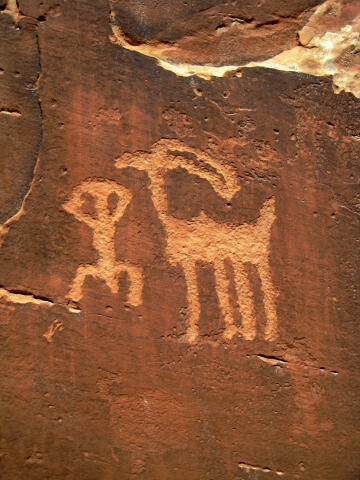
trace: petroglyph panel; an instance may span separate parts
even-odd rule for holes
[[[142,288],[142,271],[140,267],[126,262],[120,262],[115,259],[115,252],[114,239],[116,224],[123,215],[131,199],[131,193],[124,187],[112,181],[106,180],[91,179],[85,181],[74,190],[71,196],[63,206],[64,209],[89,226],[93,232],[93,245],[99,256],[98,261],[94,264],[79,265],[67,297],[76,302],[82,298],[82,287],[86,277],[91,276],[104,280],[114,295],[118,292],[118,277],[123,271],[127,272],[130,284],[128,298],[129,303],[135,306],[141,304]],[[93,210],[85,210],[85,203],[88,199]]]
[[[0,368],[0,480],[85,479],[156,480],[236,480],[243,478],[302,480],[356,480],[359,472],[360,410],[358,356],[359,346],[359,161],[360,157],[359,98],[333,87],[348,79],[344,89],[356,93],[359,0],[223,0],[114,0],[70,1],[56,0],[0,0],[0,93],[0,181]]]
[[[277,292],[273,284],[269,263],[269,257],[272,226],[275,220],[275,202],[273,198],[267,199],[260,210],[255,224],[244,223],[236,226],[216,222],[202,211],[198,216],[190,220],[178,219],[168,213],[168,209],[165,176],[167,171],[180,167],[195,175],[208,181],[217,194],[226,202],[231,200],[241,187],[237,184],[236,171],[230,166],[215,160],[200,150],[188,147],[178,140],[162,139],[153,146],[150,153],[140,152],[124,155],[115,161],[117,168],[129,167],[146,171],[150,181],[149,187],[154,205],[166,232],[166,254],[169,262],[175,266],[180,265],[183,270],[187,287],[188,314],[187,323],[187,339],[190,343],[197,342],[199,334],[200,303],[196,267],[197,262],[206,262],[213,265],[216,282],[216,291],[225,326],[223,336],[228,339],[239,333],[245,340],[254,340],[256,336],[256,320],[254,311],[253,296],[244,264],[250,262],[256,267],[260,278],[263,295],[263,302],[267,320],[264,335],[265,339],[271,341],[276,339],[278,332],[277,325],[276,302]],[[230,261],[233,267],[238,304],[242,319],[241,327],[235,325],[229,293],[231,279],[227,275],[225,264],[226,259]]]

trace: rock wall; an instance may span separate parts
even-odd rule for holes
[[[359,224],[360,86],[359,75],[360,3],[356,0],[230,1],[131,0],[0,0],[0,223],[0,419],[0,478],[6,480],[30,479],[259,480],[358,480],[360,475],[359,326]]]

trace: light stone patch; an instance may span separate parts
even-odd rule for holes
[[[159,66],[177,75],[186,77],[195,76],[208,80],[214,77],[221,77],[229,72],[238,71],[241,77],[241,69],[259,67],[308,74],[321,77],[326,76],[332,77],[335,94],[344,91],[349,92],[360,99],[360,66],[358,58],[360,49],[360,15],[355,15],[349,23],[343,24],[341,17],[348,6],[345,2],[337,0],[329,0],[317,7],[304,27],[298,32],[299,40],[299,46],[284,51],[273,57],[261,62],[255,61],[244,64],[217,66],[206,64],[199,64],[179,63],[171,60],[167,48],[162,45],[150,44],[132,45],[126,39],[120,27],[115,24],[115,13],[110,8],[110,22],[112,33],[110,40],[124,48],[156,59]],[[330,15],[338,18],[338,25],[336,30],[326,31],[322,28],[323,19]],[[354,11],[360,11],[360,0],[354,0],[352,5]],[[351,57],[348,52],[352,51]]]

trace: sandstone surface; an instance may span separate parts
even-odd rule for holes
[[[0,370],[0,478],[6,480],[74,479],[269,480],[360,480],[359,276],[359,168],[360,146],[359,28],[360,8],[358,0],[229,1],[95,0],[0,0]]]

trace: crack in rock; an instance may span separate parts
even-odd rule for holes
[[[286,364],[287,362],[287,361],[278,357],[266,355],[258,354],[257,357],[264,362],[275,366],[281,364]]]
[[[36,175],[40,159],[40,151],[43,135],[43,114],[40,96],[39,93],[39,85],[42,75],[41,53],[38,33],[36,28],[35,34],[38,56],[38,74],[33,86],[33,90],[37,100],[40,119],[40,131],[35,153],[36,157],[35,165],[34,165],[32,178],[28,190],[24,196],[18,211],[3,223],[0,227],[0,248],[9,229],[9,225],[18,220],[25,212],[25,205],[27,200],[33,189],[36,179]],[[22,114],[14,109],[1,109],[0,112],[5,114],[18,116]],[[11,3],[12,0],[8,1],[8,8]],[[15,3],[17,6],[16,0]]]
[[[281,367],[283,366],[287,367],[291,370],[298,369],[311,369],[319,371],[322,373],[334,375],[335,376],[340,373],[336,370],[331,370],[327,368],[309,364],[308,363],[304,363],[300,361],[293,358],[289,361],[279,357],[275,356],[265,355],[261,354],[257,354],[256,357],[263,362],[268,364],[272,366],[277,366]]]
[[[0,114],[9,115],[9,116],[18,117],[22,115],[21,112],[16,109],[12,108],[0,108]]]
[[[242,462],[240,462],[239,464],[238,462],[238,467],[245,470],[246,471],[258,471],[266,473],[271,473],[275,474],[279,476],[283,476],[284,474],[284,472],[277,470],[273,470],[267,467],[262,467],[246,463]]]
[[[19,304],[27,304],[29,303],[41,306],[47,306],[51,307],[55,305],[59,305],[67,309],[69,312],[79,314],[77,313],[81,313],[81,309],[67,305],[59,304],[48,298],[40,296],[35,295],[31,293],[20,290],[12,289],[10,290],[0,286],[0,299],[2,298],[12,303]]]

